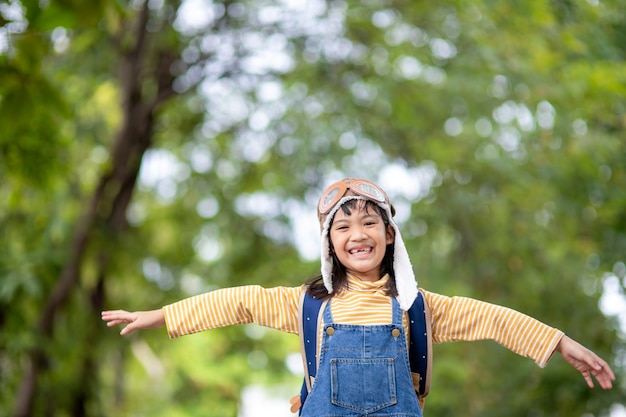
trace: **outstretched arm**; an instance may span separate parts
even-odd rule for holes
[[[127,324],[120,332],[121,335],[126,335],[136,330],[143,329],[154,329],[162,327],[165,325],[165,320],[162,308],[157,310],[146,311],[128,312],[123,310],[107,311],[102,311],[102,320],[107,322],[107,326],[110,327],[121,324]]]
[[[596,379],[600,386],[604,389],[612,389],[612,383],[615,379],[613,372],[608,364],[593,352],[567,336],[564,335],[555,349],[563,356],[566,361],[582,374],[590,388],[594,387],[592,376]]]

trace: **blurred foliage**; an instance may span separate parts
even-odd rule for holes
[[[374,0],[360,2],[186,1],[149,2],[145,21],[142,1],[12,1],[0,3],[0,381],[0,415],[17,415],[18,393],[24,393],[30,352],[41,353],[30,416],[237,415],[243,388],[255,384],[299,390],[300,375],[290,373],[284,359],[299,350],[297,337],[240,325],[168,342],[164,331],[148,331],[123,339],[100,322],[98,308],[150,309],[214,288],[249,284],[294,286],[318,272],[316,198],[330,181],[346,175],[368,177],[384,186],[392,197],[420,284],[431,291],[471,296],[518,309],[563,330],[611,362],[620,377],[613,391],[588,390],[581,377],[558,357],[544,370],[490,342],[437,345],[431,395],[425,413],[434,416],[605,416],[626,397],[624,329],[616,317],[606,317],[599,309],[605,282],[617,279],[623,304],[626,269],[626,21],[620,0],[527,2],[464,1],[422,2]],[[143,120],[129,119],[129,99],[147,106],[159,97],[159,86],[169,81],[152,76],[166,52],[178,56],[171,66],[173,97],[163,98],[148,118],[150,142],[122,227],[111,221],[118,200],[102,200],[91,223],[86,222],[100,183],[115,169],[114,147],[126,121],[143,127]],[[88,227],[77,280],[54,314],[51,334],[39,331],[62,274],[75,253],[71,242],[86,223]],[[129,91],[129,74],[139,75],[139,90]]]

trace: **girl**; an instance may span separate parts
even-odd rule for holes
[[[297,335],[299,326],[298,310],[300,297],[305,292],[329,302],[322,309],[323,322],[319,325],[318,370],[310,392],[303,405],[297,397],[292,402],[292,412],[300,410],[301,416],[393,416],[422,417],[422,407],[414,389],[407,356],[408,319],[406,313],[418,295],[418,287],[401,234],[393,218],[395,211],[384,191],[375,184],[364,179],[346,178],[331,185],[324,191],[317,207],[321,231],[321,274],[299,287],[263,288],[257,285],[223,289],[188,298],[157,310],[134,312],[120,310],[102,312],[102,318],[110,326],[125,324],[120,334],[125,335],[139,329],[166,327],[171,338],[219,327],[252,322]],[[594,385],[592,375],[603,389],[610,389],[615,376],[604,360],[560,331],[514,310],[464,297],[448,297],[421,290],[431,314],[433,342],[491,339],[520,355],[531,358],[543,368],[556,350],[582,375],[591,389]]]

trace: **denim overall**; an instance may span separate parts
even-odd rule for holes
[[[402,312],[396,299],[392,297],[392,324],[384,325],[354,325],[333,323],[329,302],[324,309],[324,328],[317,375],[309,395],[303,407],[301,416],[306,417],[370,416],[383,417],[423,417],[413,386],[408,359],[406,338],[402,322]]]

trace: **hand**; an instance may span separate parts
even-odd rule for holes
[[[157,310],[132,312],[128,312],[123,310],[107,311],[102,311],[102,320],[107,322],[107,326],[110,327],[120,324],[127,324],[120,332],[121,335],[126,335],[131,333],[136,330],[143,329],[153,329],[163,327],[165,324],[164,314],[161,308]]]
[[[608,364],[594,353],[567,336],[563,336],[556,349],[563,357],[563,358],[582,374],[590,388],[594,387],[592,376],[596,379],[600,386],[604,389],[611,389],[615,377],[611,369]]]

